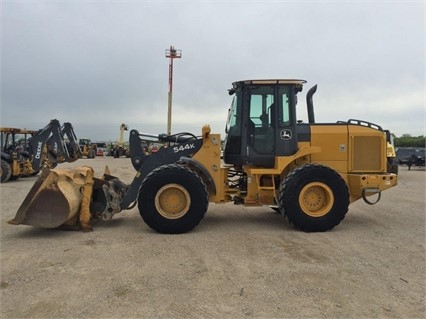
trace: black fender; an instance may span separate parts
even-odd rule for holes
[[[133,202],[137,199],[142,182],[149,173],[158,167],[178,162],[180,158],[195,154],[203,146],[203,138],[200,139],[192,140],[186,143],[177,144],[173,146],[162,148],[157,152],[148,156],[139,157],[140,161],[138,162],[134,161],[135,155],[132,150],[132,144],[130,145],[133,166],[138,167],[137,173],[124,196],[120,204],[121,210],[128,209]],[[140,156],[143,153],[139,153]]]
[[[11,162],[11,158],[10,154],[7,153],[2,151],[1,154],[1,159],[2,159],[10,163]]]
[[[188,157],[181,157],[178,163],[179,164],[183,164],[192,170],[198,173],[205,183],[208,189],[208,191],[216,195],[216,188],[214,180],[209,172],[204,166],[203,164],[198,161]]]

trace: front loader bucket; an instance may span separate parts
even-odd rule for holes
[[[56,228],[62,225],[71,225],[76,224],[79,211],[81,214],[82,203],[88,195],[90,200],[93,182],[93,169],[89,167],[77,167],[79,168],[66,169],[58,168],[51,170],[44,170],[35,183],[21,205],[14,219],[7,222],[16,225],[21,224],[47,228]],[[89,193],[84,192],[89,184]],[[84,206],[90,206],[87,202]]]

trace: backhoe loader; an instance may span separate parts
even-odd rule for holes
[[[13,128],[0,128],[1,136],[1,183],[21,177],[37,175],[42,168],[53,168],[59,163],[76,161],[80,156],[80,152],[76,141],[76,137],[71,123],[64,123],[62,127],[57,119],[49,121],[51,122],[42,129],[37,131]]]
[[[28,176],[36,174],[33,169],[30,161],[29,160],[29,141],[31,137],[37,133],[37,131],[24,129],[5,127],[0,128],[1,142],[1,183],[16,179],[22,176]]]
[[[383,191],[397,185],[397,175],[387,171],[387,151],[390,134],[380,126],[366,121],[351,119],[334,123],[316,123],[312,100],[317,86],[312,87],[306,95],[308,123],[297,120],[296,112],[297,96],[307,81],[282,79],[284,80],[250,80],[234,82],[229,92],[233,97],[226,124],[226,134],[223,150],[220,135],[211,133],[209,125],[203,126],[199,137],[189,133],[150,135],[131,130],[129,140],[132,164],[137,172],[131,184],[124,184],[106,170],[103,178],[93,178],[94,170],[88,167],[46,170],[41,175],[23,202],[11,224],[23,224],[46,228],[74,227],[87,231],[92,229],[92,218],[107,220],[117,213],[137,206],[142,219],[153,229],[161,233],[175,234],[191,231],[201,222],[208,209],[209,202],[218,203],[230,202],[247,206],[275,205],[280,213],[298,229],[307,232],[320,232],[332,229],[344,219],[350,204],[362,198],[367,204],[377,204]],[[148,156],[142,148],[145,140],[152,140],[154,135],[160,143],[169,144]]]
[[[79,139],[79,146],[81,154],[81,157],[87,157],[88,159],[95,158],[97,154],[97,145],[93,143],[92,143],[90,139],[82,138],[84,139]]]

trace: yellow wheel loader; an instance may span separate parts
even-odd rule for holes
[[[397,185],[397,175],[387,171],[389,134],[378,125],[365,121],[352,119],[335,123],[315,123],[312,98],[317,86],[312,87],[307,94],[308,123],[298,122],[296,114],[297,94],[302,91],[304,80],[248,80],[233,83],[229,93],[234,96],[229,111],[223,149],[220,135],[211,133],[209,125],[203,126],[200,137],[189,133],[150,135],[131,130],[129,140],[132,163],[137,172],[131,184],[125,185],[107,171],[102,179],[94,178],[92,169],[86,167],[65,170],[57,169],[43,172],[20,207],[15,217],[10,223],[52,228],[66,226],[76,226],[84,230],[91,230],[91,220],[95,218],[109,219],[115,214],[137,205],[142,219],[153,229],[161,233],[184,233],[192,230],[201,222],[208,209],[209,202],[220,203],[230,202],[247,206],[268,205],[276,208],[289,222],[302,231],[311,232],[327,231],[338,225],[345,217],[350,203],[362,199],[370,205],[379,202],[382,191]],[[145,140],[152,140],[155,135],[159,143],[169,144],[148,156],[142,148]]]

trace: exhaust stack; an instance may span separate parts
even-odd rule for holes
[[[314,109],[313,106],[313,96],[315,93],[317,89],[317,85],[315,85],[308,91],[306,97],[307,103],[308,119],[309,123],[315,123]]]

